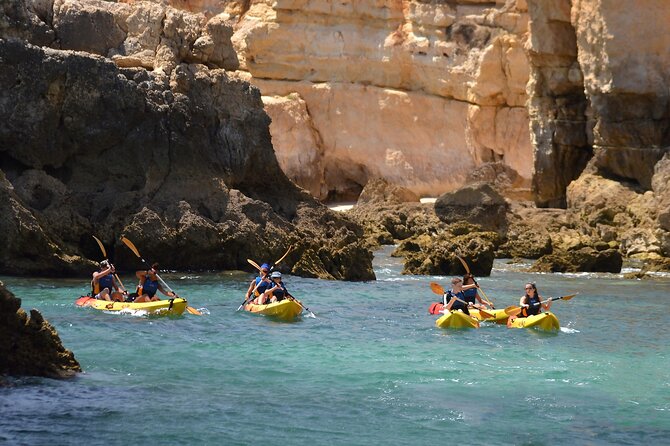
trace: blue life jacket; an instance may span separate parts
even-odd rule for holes
[[[145,280],[142,287],[143,293],[144,294],[148,295],[149,297],[153,297],[156,293],[158,289],[158,281],[152,281],[149,276],[146,276]]]
[[[277,289],[278,290],[273,291],[273,295],[276,299],[278,301],[284,300],[286,298],[286,294],[285,287],[282,281],[280,281],[279,284],[281,288]]]
[[[541,312],[541,307],[540,300],[539,296],[535,295],[534,297],[530,297],[526,294],[526,302],[529,306],[528,308],[524,308],[522,312],[522,316],[527,317],[527,316],[536,315]]]
[[[114,278],[115,277],[110,274],[105,275],[107,276],[103,276],[98,279],[98,293],[106,288],[108,288],[111,292],[114,288]]]
[[[468,306],[457,299],[451,307],[452,312],[453,311],[457,310],[461,310],[465,313],[469,315]],[[462,291],[454,294],[451,290],[446,292],[446,297],[445,306],[449,303],[452,297],[456,297],[462,300],[465,300],[464,292]]]
[[[477,291],[476,287],[471,289],[463,290],[462,292],[464,296],[463,300],[470,303],[475,304],[476,302]]]
[[[273,287],[273,283],[268,283],[268,281],[264,281],[259,277],[258,277],[256,282],[257,286],[257,290],[256,290],[258,294],[259,295],[263,293],[267,290]]]

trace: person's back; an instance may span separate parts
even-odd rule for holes
[[[462,299],[471,304],[476,304],[477,290],[478,289],[472,288],[472,289],[462,290],[463,297],[464,298]]]
[[[453,288],[445,293],[445,309],[451,311],[460,310],[464,313],[469,314],[467,302],[465,302],[465,297],[462,288],[462,280],[459,278],[454,278],[451,282]]]

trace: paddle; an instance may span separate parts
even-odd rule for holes
[[[576,293],[574,294],[557,297],[552,297],[543,301],[538,302],[534,304],[536,306],[550,301],[561,300],[570,300],[580,293]],[[518,306],[510,306],[505,308],[504,312],[510,316],[516,316],[521,312],[523,308]]]
[[[293,249],[291,244],[284,255],[280,258],[271,266],[270,271],[272,271],[276,265],[280,263],[290,252]],[[240,311],[251,299],[254,295],[256,291],[257,286],[252,292],[249,297],[245,299],[236,311]],[[251,259],[247,258],[247,262],[253,266],[260,271],[262,269],[256,262]]]
[[[293,296],[289,293],[285,286],[282,285],[281,287],[284,291],[287,297],[292,300],[298,303],[304,310],[308,312],[311,317],[316,318],[316,315],[299,300]]]
[[[239,311],[255,297],[256,290],[262,281],[261,280],[256,286],[250,294],[248,298],[247,296],[245,299],[236,311]],[[248,263],[249,263],[253,266],[260,271],[261,271],[262,268],[254,261],[250,259],[247,259]]]
[[[474,282],[478,287],[478,291],[481,291],[482,295],[486,301],[492,309],[496,309],[495,308],[493,304],[489,299],[485,292],[480,288],[477,282],[474,278],[474,276],[472,277]],[[469,267],[464,259],[459,256],[456,256],[462,264],[465,269],[467,274],[472,275],[470,271]]]
[[[245,299],[241,305],[240,305],[236,311],[240,311],[244,306],[250,302],[256,297],[256,293],[258,288],[263,281],[262,279],[254,288],[249,295],[249,297]],[[254,262],[252,260],[248,259],[246,259],[250,262]],[[260,267],[259,270],[260,272]]]
[[[132,242],[128,239],[124,237],[121,237],[121,241],[149,268],[152,266],[144,259],[143,259],[138,250]],[[168,291],[173,293],[175,297],[179,297],[160,276],[156,272],[156,276],[161,283]],[[202,313],[193,307],[187,306],[186,308],[189,313],[196,315],[202,315]]]
[[[103,255],[105,261],[109,262],[106,251],[103,244],[102,243],[97,237],[93,236],[92,236],[96,241]],[[125,288],[125,287],[119,277],[115,272],[113,275],[114,277],[119,283],[123,292],[127,294],[127,290]]]
[[[443,287],[437,283],[431,281],[430,286],[432,291],[436,294],[444,296],[445,292]],[[487,319],[490,318],[494,318],[495,316],[481,309],[474,308],[478,310],[481,316]],[[469,303],[460,299],[455,296],[451,297],[467,305],[470,304]]]

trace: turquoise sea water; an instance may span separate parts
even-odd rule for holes
[[[74,299],[87,289],[81,281],[0,277],[23,302],[23,309],[37,308],[57,329],[66,347],[72,350],[86,372],[69,381],[34,378],[13,379],[11,387],[0,388],[0,444],[54,445],[201,444],[251,445],[256,443],[297,445],[520,444],[670,444],[670,276],[660,276],[645,281],[624,280],[621,275],[548,275],[523,273],[499,260],[491,276],[479,282],[498,307],[517,304],[525,281],[533,279],[544,297],[581,292],[572,301],[556,301],[552,308],[564,328],[554,334],[484,323],[480,330],[449,331],[436,328],[427,306],[437,298],[427,286],[432,279],[447,287],[447,277],[401,276],[399,260],[388,257],[388,248],[375,256],[376,282],[360,283],[334,282],[288,277],[287,285],[317,316],[285,324],[237,310],[251,276],[245,273],[167,274],[164,279],[194,306],[208,313],[200,317],[188,314],[178,318],[155,318],[108,314],[74,306]]]

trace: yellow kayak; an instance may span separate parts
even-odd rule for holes
[[[115,302],[97,299],[87,296],[80,298],[75,302],[77,306],[88,307],[103,311],[116,312],[145,312],[152,315],[181,315],[185,310],[187,306],[187,301],[181,298],[169,299],[150,302],[143,302],[139,303],[129,302]]]
[[[302,312],[302,306],[293,300],[289,299],[283,299],[285,300],[264,305],[259,305],[251,303],[244,306],[244,310],[254,313],[261,314],[285,320],[292,320],[297,318]]]
[[[436,326],[440,328],[479,328],[479,321],[472,317],[467,315],[460,311],[453,311],[445,314],[436,320]]]
[[[481,315],[478,309],[469,309],[470,315],[479,321],[486,321],[493,322],[501,324],[506,324],[509,316],[504,309],[485,309],[484,311],[489,314],[493,316],[492,318],[486,318]]]
[[[530,328],[534,327],[545,330],[559,330],[560,326],[558,318],[552,312],[546,312],[526,317],[510,318],[507,324],[508,328]]]

